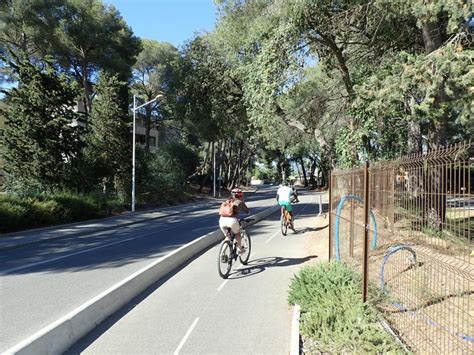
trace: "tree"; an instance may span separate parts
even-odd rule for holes
[[[120,80],[127,80],[131,74],[131,67],[135,61],[135,57],[141,49],[141,43],[114,7],[105,5],[99,0],[55,0],[46,2],[41,0],[9,0],[2,3],[2,27],[1,40],[3,48],[8,47],[15,51],[20,49],[25,50],[32,59],[41,60],[48,55],[52,56],[62,70],[73,77],[83,89],[83,100],[86,113],[90,113],[94,90],[93,84],[99,70],[105,70],[118,75]],[[126,106],[127,91],[122,92]]]
[[[413,141],[413,136],[425,136],[429,147],[440,146],[466,135],[470,129],[466,119],[472,99],[467,83],[472,55],[469,36],[463,35],[470,9],[467,1],[381,0],[370,2],[355,0],[334,1],[307,0],[295,1],[223,0],[218,2],[221,13],[213,38],[234,68],[233,72],[238,74],[249,119],[270,137],[280,122],[306,132],[314,133],[318,141],[337,142],[337,159],[344,165],[357,164],[363,157],[380,158],[392,157],[406,151],[406,139]],[[377,111],[374,96],[384,102],[384,96],[390,98]],[[383,81],[376,91],[372,85]],[[314,65],[316,73],[311,70]]]
[[[73,124],[80,116],[74,112],[75,100],[79,92],[77,86],[70,83],[66,76],[59,73],[52,62],[46,61],[43,67],[30,63],[27,56],[19,57],[14,56],[17,61],[7,60],[4,56],[2,59],[8,62],[10,67],[19,78],[19,86],[8,91],[2,90],[7,96],[9,104],[1,113],[6,119],[6,125],[4,129],[4,157],[9,189],[22,188],[43,191],[67,187],[67,169],[72,165],[80,150],[81,144],[79,137],[81,128]]]
[[[150,154],[149,141],[150,131],[153,125],[156,125],[165,120],[173,118],[174,115],[173,104],[176,98],[176,89],[178,77],[178,71],[180,58],[178,50],[170,44],[165,42],[161,43],[153,40],[142,39],[143,47],[143,51],[141,51],[133,68],[133,92],[146,101],[150,101],[155,98],[159,93],[165,95],[161,100],[143,108],[145,120],[145,154]]]
[[[87,133],[84,138],[86,145],[85,152],[85,156],[91,167],[94,172],[92,176],[100,182],[102,186],[102,192],[107,193],[113,191],[117,180],[123,177],[129,166],[130,139],[129,135],[128,112],[124,111],[121,104],[120,91],[123,84],[114,76],[103,72],[100,76],[96,89],[96,96],[94,100]]]
[[[182,118],[183,127],[196,142],[208,143],[203,145],[204,155],[199,171],[203,178],[200,182],[202,187],[212,175],[213,152],[216,156],[218,175],[226,188],[241,184],[244,180],[246,172],[255,149],[255,142],[253,138],[256,134],[249,122],[243,100],[242,87],[232,68],[207,36],[198,36],[188,43],[184,49],[181,70],[182,83],[179,87],[178,93],[180,97],[178,108],[178,116]]]

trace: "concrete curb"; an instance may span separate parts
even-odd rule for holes
[[[299,324],[301,309],[300,307],[297,303],[294,307],[292,320],[291,333],[290,355],[299,355],[300,353],[300,341]]]
[[[75,237],[102,232],[108,230],[145,222],[146,221],[155,220],[178,215],[187,212],[192,212],[196,210],[202,209],[202,207],[211,206],[217,203],[215,202],[205,202],[200,207],[190,208],[190,210],[167,213],[163,211],[164,214],[156,216],[150,216],[150,214],[162,213],[158,210],[153,212],[141,212],[142,215],[135,215],[131,213],[128,213],[121,216],[107,217],[103,219],[98,219],[56,226],[40,228],[26,231],[26,232],[51,230],[53,232],[56,228],[56,232],[61,233],[61,229],[72,227],[87,223],[95,223],[106,222],[119,217],[131,217],[137,219],[132,221],[96,227],[92,227],[88,230],[75,231],[61,235],[46,236],[35,240],[12,241],[11,245],[1,246],[2,238],[20,238],[23,232],[18,232],[2,235],[0,238],[0,251],[11,250],[30,245],[68,238],[71,237]]]
[[[90,332],[100,323],[113,314],[154,283],[207,248],[217,243],[223,239],[221,230],[216,230],[192,241],[136,272],[58,320],[54,322],[7,350],[4,354],[58,354],[64,352],[80,339]],[[254,219],[249,225],[254,224],[279,210],[280,206],[274,206],[249,217]]]

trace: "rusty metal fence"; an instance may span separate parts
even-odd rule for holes
[[[474,186],[474,143],[466,143],[422,154],[408,156],[397,160],[373,164],[351,170],[336,170],[331,173],[329,206],[330,226],[330,259],[337,259],[356,269],[363,277],[364,297],[375,299],[389,324],[412,351],[424,353],[474,353]]]

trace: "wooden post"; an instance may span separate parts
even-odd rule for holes
[[[215,147],[215,143],[213,140],[212,145],[213,165],[213,197],[216,197],[216,156]]]
[[[333,172],[329,171],[328,176],[329,197],[328,198],[328,208],[329,228],[329,236],[328,240],[329,246],[329,253],[328,257],[330,261],[332,258],[332,173]]]
[[[365,226],[364,231],[364,242],[363,255],[364,259],[363,270],[363,302],[366,303],[368,296],[368,277],[369,269],[368,271],[369,261],[369,214],[370,204],[369,177],[369,164],[366,160],[364,171],[364,222]]]
[[[354,255],[354,218],[355,208],[354,201],[352,198],[350,201],[350,227],[349,248],[349,256],[352,258]],[[351,195],[355,195],[355,182],[354,169],[352,169],[351,174],[351,189],[350,193]]]

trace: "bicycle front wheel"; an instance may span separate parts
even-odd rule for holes
[[[218,259],[218,271],[220,276],[225,279],[227,278],[231,270],[233,258],[232,247],[231,241],[225,240],[221,243],[219,250]]]
[[[239,256],[240,261],[243,265],[247,265],[250,256],[251,250],[251,241],[250,236],[248,232],[242,229],[241,234],[241,253]]]
[[[287,225],[286,218],[283,216],[282,216],[280,221],[281,223],[281,231],[283,236],[286,236],[287,235],[287,231],[288,227]]]

